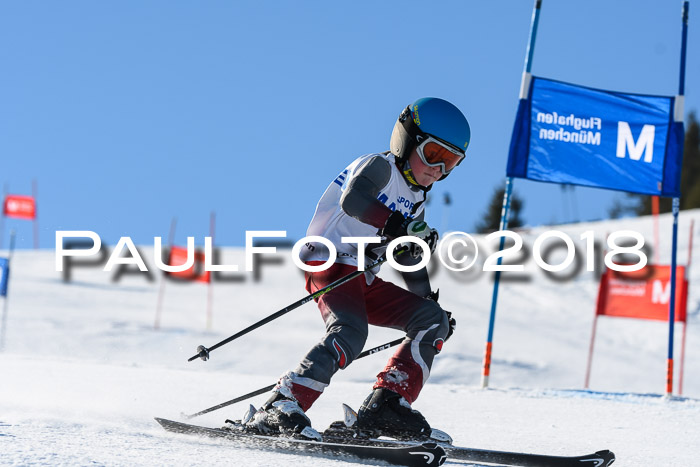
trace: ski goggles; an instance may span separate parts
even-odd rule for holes
[[[447,175],[465,158],[465,154],[453,147],[449,146],[445,143],[429,135],[423,138],[419,137],[421,140],[416,149],[421,160],[426,166],[435,167],[439,166],[443,175]]]

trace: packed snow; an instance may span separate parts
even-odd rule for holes
[[[114,274],[94,265],[73,268],[69,283],[56,271],[54,250],[15,251],[12,263],[4,350],[0,354],[0,465],[288,465],[309,460],[296,455],[249,449],[227,441],[166,433],[152,417],[177,419],[267,385],[294,366],[323,333],[323,323],[313,302],[211,353],[211,361],[186,362],[200,344],[209,346],[304,296],[302,273],[293,265],[288,248],[266,256],[256,281],[253,273],[224,273],[230,280],[210,284],[164,282],[153,261],[153,244],[139,247],[152,274],[126,274],[114,281]],[[682,326],[676,325],[676,397],[664,398],[668,328],[667,323],[603,317],[599,319],[590,390],[582,389],[598,287],[597,274],[583,270],[565,282],[551,280],[526,255],[524,279],[501,283],[495,329],[490,387],[481,390],[480,375],[492,294],[492,275],[482,272],[452,274],[439,264],[433,276],[434,289],[440,287],[440,303],[457,317],[458,329],[435,362],[430,380],[415,404],[433,426],[449,432],[460,446],[576,456],[607,448],[615,452],[620,466],[698,466],[700,431],[700,289],[694,286],[700,279],[700,210],[680,213],[678,264],[688,262],[690,220],[695,220],[695,248],[690,276],[689,313],[683,394],[678,396]],[[358,407],[392,351],[386,351],[357,361],[339,374],[308,414],[318,430],[342,417],[341,402]],[[520,232],[527,247],[547,229],[566,231],[584,254],[583,231],[594,231],[597,241],[618,230],[637,230],[653,245],[653,221],[647,218],[536,228]],[[240,403],[191,420],[201,425],[221,426],[226,418],[241,418],[248,403]],[[671,216],[660,216],[660,263],[670,263]],[[399,331],[371,328],[367,348],[398,338]],[[244,250],[224,247],[220,263],[244,265]],[[313,459],[313,465],[350,465],[347,460],[325,457]],[[165,291],[159,329],[154,329],[159,290]],[[477,235],[482,248],[481,259],[495,248]],[[382,277],[400,281],[397,273],[385,267]],[[212,329],[207,329],[207,303],[211,299]],[[251,399],[258,406],[268,396]]]

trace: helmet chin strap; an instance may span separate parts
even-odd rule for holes
[[[412,169],[408,160],[404,160],[402,166],[399,167],[405,178],[410,184],[426,192],[430,190],[433,186],[426,187],[419,184],[415,179]]]
[[[415,186],[420,186],[415,179],[412,169],[409,162],[405,160],[403,166],[401,169],[405,179],[411,184]]]

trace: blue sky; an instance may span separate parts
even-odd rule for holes
[[[3,2],[0,12],[0,184],[8,184],[10,193],[30,194],[33,179],[37,181],[41,248],[53,248],[55,230],[92,230],[113,246],[121,236],[129,236],[138,244],[151,244],[155,235],[167,238],[171,219],[177,217],[177,244],[194,235],[202,245],[212,210],[217,216],[216,244],[243,245],[246,230],[287,230],[289,239],[302,238],[322,191],[350,161],[362,154],[387,150],[393,124],[402,108],[419,97],[436,96],[451,100],[467,115],[473,131],[468,158],[452,176],[435,186],[427,220],[438,229],[473,231],[496,187],[502,187],[533,5],[529,0],[504,0],[499,2],[455,1],[426,2],[408,1],[303,2],[259,1],[123,1]],[[588,86],[626,92],[669,95],[677,94],[681,31],[681,1],[595,0],[562,2],[543,0],[532,74]],[[523,216],[530,225],[605,218],[617,193],[581,188],[561,199],[560,186],[516,180],[515,191],[526,202]],[[697,2],[691,2],[686,83],[686,112],[700,111]],[[17,229],[19,248],[32,247],[32,227],[27,221],[7,220],[4,227]],[[453,202],[448,212],[441,201],[448,192]]]

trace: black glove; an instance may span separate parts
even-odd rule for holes
[[[418,221],[414,220],[409,217],[405,217],[398,211],[394,211],[387,220],[381,234],[387,238],[392,239],[404,236],[414,236],[424,241],[428,244],[431,254],[435,251],[439,238],[437,230],[431,228],[423,221]],[[404,244],[408,249],[408,253],[414,258],[419,258],[423,253],[423,248],[417,244],[412,242],[408,242]]]
[[[406,217],[399,211],[393,211],[390,215],[381,231],[381,235],[392,239],[407,235],[407,231],[408,225],[412,222],[412,218]]]

